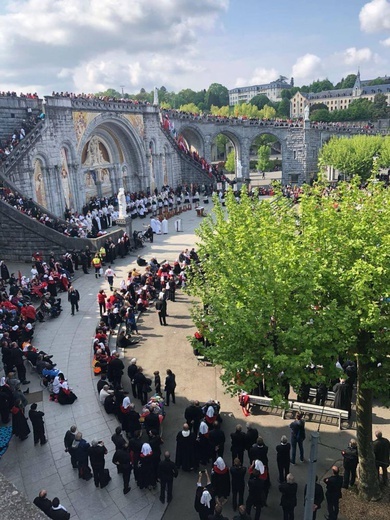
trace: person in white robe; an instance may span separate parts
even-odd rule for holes
[[[168,220],[165,218],[164,218],[161,224],[162,232],[164,234],[168,234]]]

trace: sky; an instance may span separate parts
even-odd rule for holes
[[[390,74],[390,0],[105,0],[0,0],[0,91],[37,92],[41,96],[57,91],[93,93],[111,88],[135,94],[144,88],[149,91],[158,86],[176,92],[188,88],[197,91],[208,87],[211,83],[220,83],[228,88],[265,83],[274,80],[280,75],[294,78],[296,87],[325,77],[335,83],[360,68],[362,80]]]

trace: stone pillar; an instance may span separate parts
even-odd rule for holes
[[[117,225],[124,231],[122,232],[126,232],[130,239],[131,241],[132,239],[132,220],[130,216],[131,215],[127,215],[123,218],[118,218],[116,221],[116,225]]]
[[[97,197],[100,198],[102,197],[102,181],[99,179],[96,180]]]
[[[247,178],[248,180],[250,177],[250,142],[248,138],[243,138],[240,143],[240,147],[241,157],[240,157],[242,168],[242,182],[245,182]]]
[[[206,135],[204,141],[204,157],[206,161],[210,164],[212,162],[211,149],[212,142],[211,141],[211,137],[210,135]]]
[[[60,168],[58,164],[56,164],[50,169],[52,173],[53,177],[53,183],[56,187],[55,191],[52,192],[52,195],[57,193],[57,198],[53,197],[52,203],[53,207],[53,213],[62,218],[64,217],[65,205],[65,201],[63,195],[63,189],[60,177]]]

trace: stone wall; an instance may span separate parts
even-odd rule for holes
[[[0,518],[3,520],[13,520],[17,519],[32,520],[47,520],[47,516],[34,505],[30,503],[24,495],[18,491],[14,485],[12,484],[0,473]]]
[[[85,249],[86,245],[90,247],[91,251],[95,251],[102,246],[108,235],[94,239],[85,239],[69,237],[47,227],[33,219],[27,216],[3,201],[0,201],[0,258],[6,260],[30,262],[32,253],[38,251],[42,253],[45,258],[48,258],[51,252],[57,255],[61,255],[68,251]],[[108,234],[116,242],[123,234],[123,230],[117,229]]]
[[[19,130],[23,120],[28,118],[30,114],[39,115],[42,109],[42,100],[36,99],[30,99],[15,97],[6,97],[0,96],[0,140],[8,139],[15,129]]]

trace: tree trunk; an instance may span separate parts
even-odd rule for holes
[[[368,372],[368,368],[359,356],[358,358],[357,373],[357,390],[356,411],[357,433],[359,460],[359,491],[363,498],[368,501],[381,499],[381,495],[372,444],[372,390],[363,387],[364,380]]]

